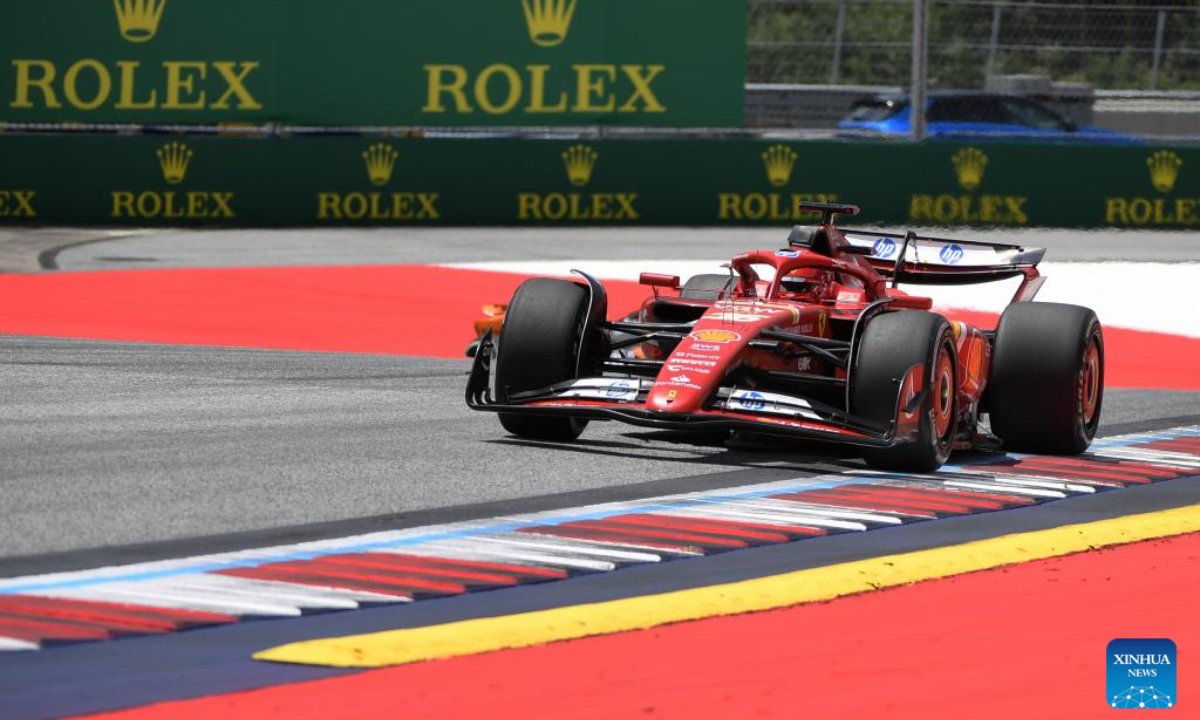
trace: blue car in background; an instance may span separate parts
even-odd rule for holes
[[[1042,104],[1025,97],[991,93],[945,92],[930,94],[926,107],[927,137],[942,139],[961,139],[985,137],[990,139],[1072,141],[1127,145],[1142,144],[1141,138],[1121,132],[1092,127],[1082,127]],[[910,134],[910,102],[906,95],[880,95],[856,103],[850,114],[837,125],[840,135],[859,137],[879,137],[906,136]]]

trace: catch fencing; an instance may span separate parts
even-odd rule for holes
[[[932,88],[983,89],[992,75],[1043,75],[1055,81],[1085,83],[1099,90],[1155,91],[1200,90],[1200,9],[1194,1],[1174,4],[1118,4],[1090,2],[1022,2],[1011,0],[930,0],[929,83]],[[910,83],[913,0],[748,0],[747,82],[757,84],[800,84],[906,86]]]
[[[1200,5],[1189,0],[1150,3],[1048,2],[1009,0],[924,0],[928,6],[926,69],[922,87],[928,90],[983,91],[1015,94],[1038,99],[1078,124],[1099,126],[1140,135],[1193,141],[1200,138]],[[908,91],[913,84],[914,0],[748,0],[748,24],[746,126],[816,130],[832,128],[862,97]],[[986,119],[993,113],[982,106],[973,115]]]

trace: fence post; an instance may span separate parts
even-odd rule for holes
[[[1166,12],[1164,9],[1159,9],[1157,16],[1157,24],[1156,29],[1150,85],[1150,90],[1156,90],[1157,88],[1165,26]]]
[[[912,67],[911,85],[909,94],[910,106],[910,128],[912,139],[920,141],[925,139],[926,133],[925,105],[928,73],[927,68],[927,37],[929,12],[927,0],[913,0]]]
[[[1001,22],[1002,7],[998,4],[993,4],[993,13],[991,30],[984,81],[986,86],[989,79],[994,73],[996,53]]]
[[[838,84],[840,76],[840,65],[842,52],[844,33],[846,10],[846,2],[839,2],[836,20],[835,38],[834,51],[830,76],[830,84]]]

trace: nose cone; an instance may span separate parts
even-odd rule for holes
[[[670,395],[670,393],[658,393],[656,394],[652,392],[647,402],[649,409],[666,412],[667,411],[682,411],[684,405],[675,406],[675,402],[677,395]]]
[[[707,315],[697,323],[694,331],[682,340],[664,364],[647,398],[647,407],[658,411],[683,414],[699,411],[705,401],[717,390],[727,371],[753,335],[754,330],[743,323],[734,324],[727,321],[708,319]]]
[[[721,374],[716,372],[704,373],[693,371],[689,368],[672,363],[668,360],[647,397],[646,405],[650,409],[664,412],[689,413],[697,411],[711,392],[715,390],[720,380]]]

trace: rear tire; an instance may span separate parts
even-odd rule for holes
[[[952,449],[956,432],[957,404],[957,359],[952,329],[944,316],[918,311],[901,311],[881,315],[868,322],[859,343],[856,368],[852,380],[851,400],[854,413],[870,421],[885,424],[896,420],[898,394],[904,377],[914,365],[921,364],[925,367],[924,386],[927,390],[919,410],[917,440],[887,448],[868,448],[862,453],[868,464],[879,469],[913,472],[934,471],[946,462]]]
[[[1072,455],[1081,453],[1089,447],[1098,427],[1103,401],[1104,352],[1101,326],[1094,312],[1087,308],[1064,304],[1023,302],[1011,305],[1004,312],[998,325],[986,400],[993,434],[1001,439],[1004,448],[1022,452]]]
[[[508,403],[511,394],[539,389],[576,378],[582,328],[587,308],[588,292],[583,286],[566,280],[536,278],[524,281],[514,295],[505,315],[496,365],[496,387],[500,403]],[[536,416],[501,412],[498,419],[507,431],[520,437],[541,440],[570,441],[576,439],[587,425],[587,419]]]
[[[728,274],[700,274],[689,278],[681,288],[680,298],[700,300],[717,300],[722,293],[727,293],[733,280]]]

